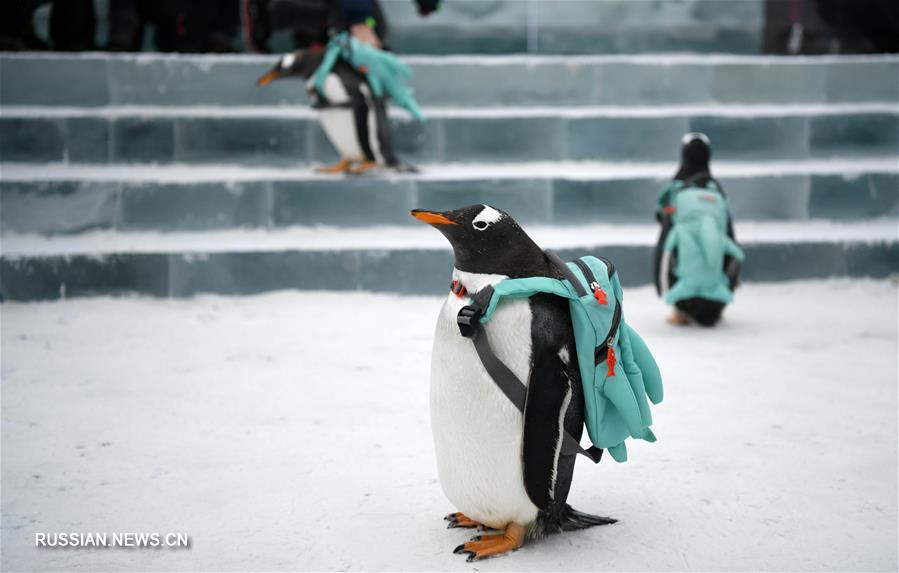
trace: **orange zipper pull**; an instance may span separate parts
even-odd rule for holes
[[[598,303],[602,305],[608,305],[608,302],[606,294],[601,288],[597,282],[594,282],[590,285],[593,289],[593,294]]]
[[[608,368],[607,377],[614,377],[615,375],[614,369],[617,362],[613,346],[609,344],[608,348],[607,361]]]

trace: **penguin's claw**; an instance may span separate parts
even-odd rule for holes
[[[315,170],[317,173],[330,174],[346,173],[351,171],[352,163],[349,159],[341,159],[340,161],[334,164],[330,165],[317,167]]]
[[[460,512],[455,512],[444,517],[444,520],[449,522],[447,526],[448,529],[455,528],[469,528],[482,527],[481,524],[469,518]]]
[[[510,524],[502,534],[477,536],[470,541],[456,547],[453,552],[457,554],[467,553],[469,555],[466,561],[470,562],[496,556],[517,550],[523,545],[525,534],[525,527],[515,524]]]

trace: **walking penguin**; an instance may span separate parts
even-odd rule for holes
[[[321,126],[340,158],[336,164],[319,168],[318,172],[359,174],[381,166],[401,172],[416,172],[416,168],[399,160],[393,150],[386,102],[390,96],[400,105],[409,109],[418,121],[425,121],[409,89],[403,82],[411,76],[411,70],[390,53],[364,44],[342,32],[333,38],[326,48],[314,47],[283,55],[272,69],[257,80],[257,85],[266,85],[278,79],[296,77],[305,79],[307,91],[313,101],[312,107],[317,110]]]

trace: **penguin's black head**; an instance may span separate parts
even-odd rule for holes
[[[710,173],[709,163],[711,155],[711,151],[709,139],[704,133],[686,133],[682,139],[681,162],[678,172],[675,176],[675,179],[685,179],[697,173]]]
[[[275,80],[288,77],[296,77],[307,78],[311,76],[321,63],[323,56],[323,50],[319,48],[312,48],[304,50],[299,50],[295,52],[284,54],[269,71],[258,79],[256,84],[260,86],[268,84]]]
[[[472,205],[451,211],[437,212],[418,209],[411,211],[411,215],[439,230],[449,240],[454,252],[454,267],[461,271],[488,274],[499,274],[515,278],[531,276],[547,276],[550,266],[543,252],[509,214],[489,205]]]

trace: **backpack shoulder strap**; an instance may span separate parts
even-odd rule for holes
[[[497,386],[519,411],[524,413],[527,397],[527,388],[493,351],[487,334],[481,322],[488,308],[492,312],[501,297],[497,295],[494,287],[488,286],[472,295],[472,304],[462,308],[456,316],[461,335],[471,339],[484,368]],[[562,431],[562,454],[567,455],[583,455],[597,464],[601,459],[603,450],[594,446],[584,449],[575,438],[567,432]],[[547,279],[558,283],[557,279]],[[529,294],[535,294],[532,289]]]
[[[710,177],[710,173],[707,171],[700,171],[683,180],[682,188],[686,188],[693,184],[696,181],[705,177]]]
[[[578,297],[586,295],[587,291],[581,282],[555,251],[548,249],[545,252],[547,257],[575,290]]]

